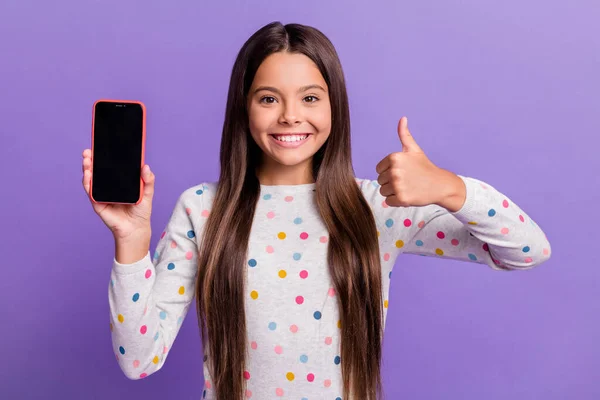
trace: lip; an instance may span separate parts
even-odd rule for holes
[[[277,133],[273,134],[269,134],[269,139],[277,145],[284,148],[297,148],[301,146],[306,142],[307,142],[311,135],[310,133]],[[275,135],[280,136],[288,136],[303,135],[307,135],[307,136],[304,140],[300,141],[292,142],[284,142],[280,141],[275,138]]]

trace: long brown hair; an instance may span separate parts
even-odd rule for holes
[[[261,158],[261,151],[250,135],[247,107],[247,95],[258,67],[269,54],[282,51],[304,54],[316,64],[329,88],[332,119],[330,136],[313,157],[312,171],[315,182],[316,205],[329,234],[327,261],[330,275],[336,291],[341,322],[341,364],[345,399],[374,400],[382,396],[380,371],[383,335],[383,314],[380,257],[375,219],[355,180],[351,159],[349,108],[344,76],[337,53],[329,39],[317,29],[305,25],[274,22],[261,28],[248,39],[239,52],[231,73],[220,151],[220,175],[211,212],[206,223],[199,250],[196,296],[198,317],[204,349],[209,353],[208,361],[217,400],[242,400],[246,388],[243,376],[247,358],[244,286],[249,235],[261,186],[255,173]]]

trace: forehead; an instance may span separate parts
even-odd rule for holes
[[[310,58],[302,54],[283,52],[278,52],[270,55],[263,61],[256,72],[252,86],[266,85],[279,87],[285,89],[286,87],[295,88],[311,84],[318,84],[326,88],[326,84],[317,66]]]

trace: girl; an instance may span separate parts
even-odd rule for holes
[[[129,379],[145,378],[161,368],[195,297],[204,352],[205,399],[269,399],[277,396],[293,399],[381,399],[380,362],[392,267],[401,253],[440,257],[482,264],[497,270],[526,270],[542,263],[550,257],[550,246],[542,230],[512,201],[490,185],[476,179],[458,176],[431,163],[409,132],[406,117],[400,120],[398,132],[403,151],[390,154],[376,166],[377,180],[355,178],[351,160],[349,107],[342,68],[333,45],[319,30],[298,24],[272,23],[257,31],[242,47],[233,66],[221,142],[219,181],[195,185],[181,194],[152,259],[149,250],[154,176],[147,165],[143,168],[144,198],[138,206],[94,205],[94,209],[114,234],[116,249],[109,288],[110,326],[114,350],[121,369]],[[91,176],[91,152],[85,149],[83,163],[83,185],[88,195]]]

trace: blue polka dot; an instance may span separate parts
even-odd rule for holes
[[[392,272],[393,271],[390,271],[389,273],[389,277],[391,280]]]
[[[173,270],[175,268],[175,264],[173,263],[169,263],[167,267],[168,270]]]
[[[321,319],[322,314],[321,313],[320,311],[316,311],[315,313],[314,311],[314,318],[318,320]]]
[[[188,231],[187,234],[188,238],[190,238],[190,239],[195,237],[195,232],[192,230]]]
[[[155,251],[153,256],[155,260],[158,259],[159,255],[159,252],[157,251]]]
[[[304,397],[300,400],[308,400],[308,398]]]
[[[341,361],[341,360],[340,356],[336,356],[334,359],[334,363],[337,365],[339,365]]]
[[[123,355],[125,354],[125,351],[124,347],[120,346],[119,348],[119,352]]]
[[[493,217],[496,213],[497,212],[493,209],[490,209],[488,212],[488,216]]]
[[[301,259],[301,254],[299,253],[294,253],[293,255],[293,259],[297,261]]]
[[[373,186],[377,188],[378,186],[379,188],[379,185],[377,181],[375,180],[374,180],[371,182]]]
[[[161,311],[159,315],[160,319],[165,320],[167,316],[167,313],[165,311]]]
[[[420,247],[420,246],[424,246],[422,245],[424,244],[422,240],[417,240],[415,243],[416,245]]]
[[[298,217],[294,219],[294,224],[301,224],[302,222],[302,218]]]
[[[303,354],[303,355],[300,356],[300,360],[302,363],[306,363],[308,360],[308,356]]]
[[[115,282],[114,284],[114,280],[111,279],[110,283],[113,288],[114,286]]]
[[[198,195],[202,195],[203,194],[203,190],[200,189],[196,191],[197,196]]]
[[[268,200],[271,199],[272,195],[271,197],[271,194],[265,194],[263,197],[264,200]]]
[[[269,329],[271,330],[275,330],[277,326],[278,325],[274,322],[270,322],[268,326]]]
[[[257,265],[257,261],[255,259],[251,259],[248,261],[248,265],[251,267],[255,267]]]
[[[530,251],[530,247],[528,246],[526,246],[521,250],[526,253]]]
[[[203,392],[203,398],[206,398],[206,389],[204,389]]]
[[[393,226],[394,222],[393,219],[387,219],[385,222],[385,224],[388,228]]]
[[[184,317],[180,316],[177,321],[177,323],[179,326],[182,322],[183,320],[183,318]]]
[[[336,399],[334,400],[342,400],[342,398],[340,397],[336,397]]]
[[[154,341],[157,341],[159,337],[159,332],[157,332],[154,337]]]
[[[476,261],[477,259],[477,258],[474,254],[470,253],[469,252],[468,256],[470,260]]]
[[[139,293],[135,293],[132,298],[133,301],[136,302],[138,301],[140,296]]]

